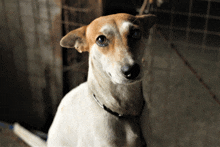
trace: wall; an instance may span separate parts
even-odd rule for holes
[[[56,110],[56,107],[62,97],[62,58],[61,49],[59,45],[59,41],[61,37],[60,9],[58,0],[56,3],[52,0],[0,0],[0,16],[1,20],[0,25],[1,30],[0,37],[0,53],[1,57],[0,88],[0,120],[11,122],[17,121],[23,124],[40,129],[42,129],[47,126],[47,122],[49,122]]]

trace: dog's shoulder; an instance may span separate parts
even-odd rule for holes
[[[63,99],[69,99],[67,98],[78,97],[76,96],[81,95],[86,92],[87,92],[88,88],[88,86],[87,82],[85,82],[81,84],[67,93],[64,97]]]
[[[81,84],[67,93],[62,100],[59,107],[61,107],[71,105],[74,103],[75,103],[79,100],[84,98],[87,95],[88,91],[88,86],[87,82],[85,82]]]
[[[63,135],[66,134],[70,134],[71,131],[72,133],[78,129],[79,125],[78,121],[73,121],[72,122],[73,118],[77,118],[81,115],[79,115],[80,108],[82,104],[82,101],[84,101],[88,92],[88,87],[87,82],[80,84],[79,86],[73,89],[64,96],[60,103],[56,114],[53,122],[49,131],[49,142],[50,146],[59,145],[59,143],[64,143],[66,140],[67,144],[72,141],[78,142],[72,138],[70,142],[70,140],[68,140],[68,136]],[[59,141],[62,140],[61,142]],[[61,137],[60,135],[61,133]]]

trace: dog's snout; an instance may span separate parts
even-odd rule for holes
[[[122,73],[124,74],[127,79],[134,79],[139,75],[140,71],[140,66],[136,63],[131,66],[129,65],[124,65],[121,69]]]

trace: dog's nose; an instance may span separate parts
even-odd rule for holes
[[[131,66],[129,65],[124,65],[121,69],[122,73],[124,74],[127,79],[134,79],[139,75],[140,71],[140,66],[136,63]]]

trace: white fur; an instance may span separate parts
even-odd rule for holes
[[[109,24],[107,24],[103,26],[100,30],[100,33],[101,31],[104,35],[108,35],[108,37],[111,37],[111,35],[116,35],[117,34],[117,30],[111,25]]]
[[[132,22],[124,21],[121,26],[120,29],[120,33],[123,34],[124,32],[128,32],[130,27],[134,24],[130,23]]]

